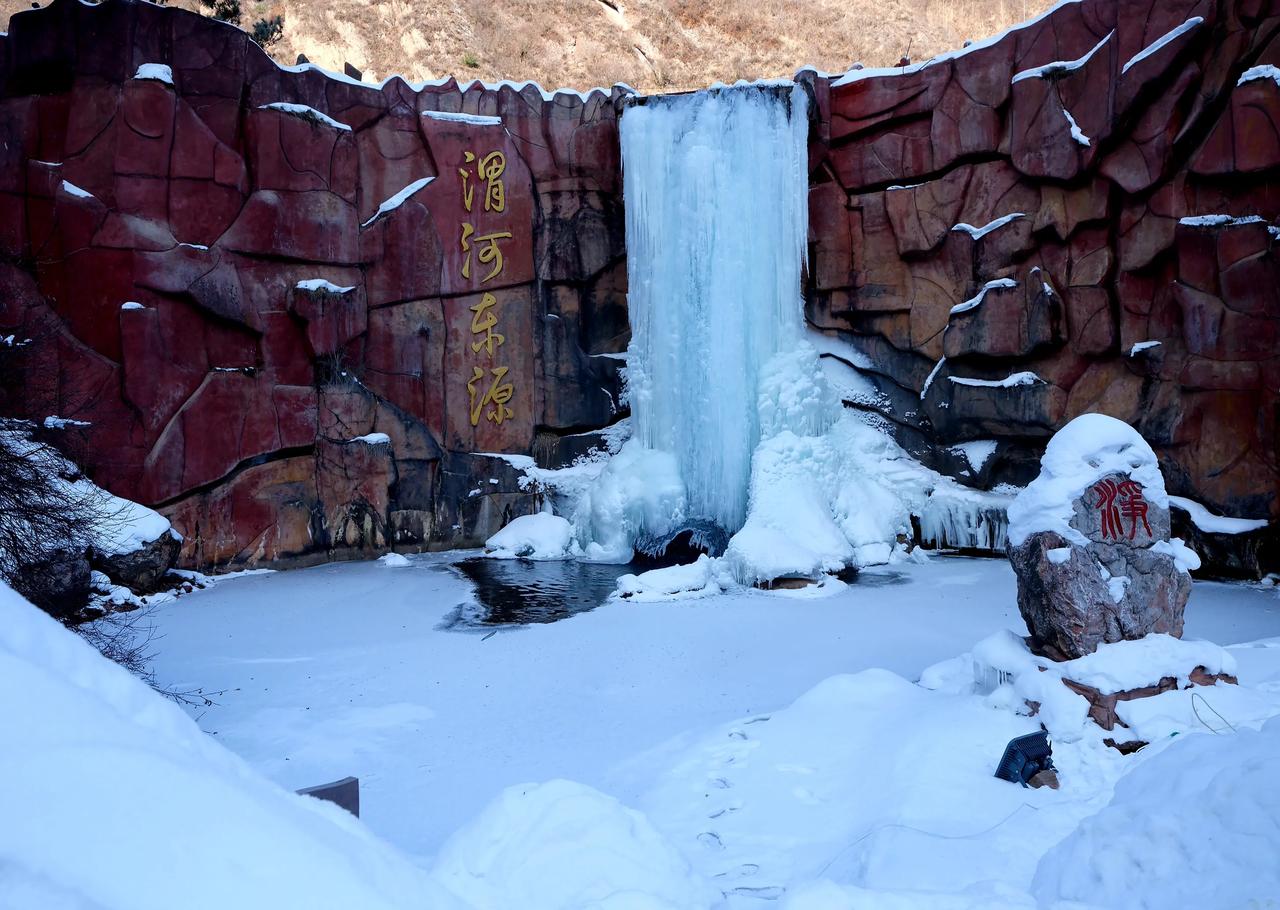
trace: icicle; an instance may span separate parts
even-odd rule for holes
[[[797,344],[803,323],[800,291],[807,236],[807,99],[802,87],[738,86],[693,94],[648,98],[626,109],[621,121],[632,341],[628,354],[628,379],[638,444],[673,455],[687,490],[687,518],[708,520],[731,532],[741,527],[746,513],[752,454],[760,437],[757,398],[762,368],[774,354]]]

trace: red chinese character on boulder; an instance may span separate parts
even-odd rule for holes
[[[1137,482],[1130,479],[1119,484],[1118,491],[1121,498],[1121,510],[1124,517],[1130,519],[1131,525],[1129,536],[1130,541],[1135,538],[1138,520],[1141,520],[1146,533],[1149,537],[1153,536],[1152,531],[1147,519],[1148,507],[1143,495],[1142,486]]]
[[[1148,536],[1153,536],[1147,517],[1148,505],[1144,498],[1141,485],[1132,479],[1118,482],[1104,478],[1093,487],[1094,491],[1099,497],[1096,507],[1101,515],[1101,532],[1104,539],[1119,539],[1123,537],[1122,517],[1130,520],[1129,540],[1135,539],[1138,522],[1141,522]]]

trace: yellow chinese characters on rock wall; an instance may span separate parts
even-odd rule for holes
[[[485,292],[480,301],[470,307],[472,313],[470,353],[477,362],[472,365],[472,375],[467,383],[471,427],[478,426],[482,417],[498,426],[515,415],[509,404],[514,394],[514,386],[507,378],[510,367],[498,361],[507,338],[497,330],[499,323],[498,302],[492,293]],[[504,153],[495,150],[481,157],[470,151],[464,152],[464,165],[458,168],[463,207],[468,216],[477,214],[477,189],[483,192],[479,204],[486,213],[501,215],[506,212],[506,193],[502,178],[506,168]],[[460,226],[460,243],[462,255],[461,277],[472,280],[474,253],[475,273],[481,286],[501,276],[505,266],[501,242],[512,238],[512,231],[500,230],[479,234],[469,218]]]

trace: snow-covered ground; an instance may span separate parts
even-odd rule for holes
[[[544,838],[519,808],[523,799],[558,807],[586,797],[544,788],[489,804],[510,785],[563,778],[595,787],[633,809],[733,908],[785,897],[794,907],[895,906],[884,891],[947,891],[960,907],[1025,906],[1040,857],[1108,803],[1116,779],[1179,740],[1176,736],[1128,759],[1092,740],[1058,746],[1062,791],[1027,791],[990,777],[1005,742],[1037,725],[983,696],[911,685],[931,665],[958,656],[1001,628],[1025,632],[1016,610],[1014,579],[1006,562],[943,557],[866,572],[857,583],[824,597],[750,591],[672,602],[617,602],[554,624],[486,630],[448,628],[472,590],[444,555],[424,555],[394,569],[373,561],[234,579],[159,608],[157,676],[169,686],[226,691],[198,715],[201,726],[264,775],[291,789],[355,774],[362,780],[362,818],[374,832],[427,864],[444,847],[444,866],[468,851],[446,839],[489,805],[485,816],[460,837],[508,865],[521,846],[487,839],[486,831],[523,824]],[[1260,586],[1195,583],[1185,636],[1229,644],[1272,638],[1271,647],[1234,648],[1252,715],[1231,717],[1234,701],[1205,689],[1203,701],[1243,727],[1280,711],[1280,595]],[[1042,871],[1036,882],[1082,881],[1086,872]],[[608,825],[637,830],[587,799]],[[895,897],[904,906],[945,906],[908,894]],[[1199,713],[1225,733],[1223,723],[1201,703]]]

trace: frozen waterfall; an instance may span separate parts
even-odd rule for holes
[[[556,524],[561,539],[572,526],[572,542],[550,548],[555,552],[600,561],[629,562],[637,542],[664,541],[683,529],[702,534],[710,523],[730,535],[722,557],[699,565],[700,592],[722,584],[767,584],[784,577],[816,579],[846,567],[883,563],[907,555],[898,542],[912,533],[912,515],[920,516],[923,530],[954,545],[980,535],[995,540],[1002,532],[1002,497],[965,489],[914,461],[872,416],[843,408],[806,333],[801,294],[807,239],[807,96],[799,85],[741,85],[692,94],[639,99],[626,108],[621,120],[632,341],[627,354],[632,437],[602,460],[542,474],[572,519]],[[843,351],[842,342],[824,337],[823,350]]]
[[[645,448],[671,455],[685,491],[683,519],[708,520],[732,533],[742,526],[746,515],[753,453],[760,437],[757,397],[762,369],[773,355],[799,343],[802,324],[801,276],[807,241],[807,98],[801,86],[738,86],[691,94],[646,98],[625,110],[621,123],[632,340],[628,354],[629,389],[636,441]]]

